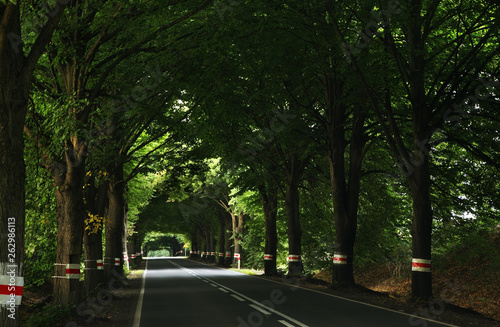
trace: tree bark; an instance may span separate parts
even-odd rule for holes
[[[233,254],[233,249],[234,241],[231,237],[233,233],[232,232],[232,216],[227,212],[225,212],[225,258],[224,262],[226,267],[230,267],[232,262]]]
[[[197,235],[195,232],[191,232],[191,247],[190,258],[192,259],[196,259],[197,257],[197,251],[199,248],[198,240]]]
[[[261,186],[259,189],[261,195],[265,220],[265,244],[264,263],[265,275],[276,275],[277,273],[276,263],[277,255],[277,231],[276,226],[278,199],[278,190],[276,186]]]
[[[226,225],[225,218],[226,214],[225,210],[221,207],[218,207],[217,218],[218,216],[219,226],[219,232],[218,253],[217,252],[216,255],[218,259],[218,265],[223,266],[225,266],[225,260],[226,236],[225,238],[226,232]]]
[[[326,98],[326,119],[327,139],[329,146],[328,158],[329,162],[336,238],[334,248],[333,273],[332,282],[337,285],[347,285],[354,284],[353,267],[354,246],[356,236],[358,208],[361,180],[361,174],[363,151],[366,141],[364,134],[364,125],[365,115],[358,106],[354,109],[352,119],[353,123],[351,136],[349,158],[349,166],[346,170],[346,135],[347,121],[346,108],[342,101],[344,95],[343,84],[334,75],[325,74]]]
[[[432,295],[431,255],[431,242],[433,213],[431,204],[430,193],[430,187],[429,156],[425,155],[419,159],[423,162],[415,166],[413,174],[408,178],[413,202],[412,209],[413,207],[412,238],[412,283],[411,290],[413,298],[429,299]]]
[[[430,168],[428,138],[433,133],[430,133],[432,109],[426,105],[425,78],[426,67],[425,58],[425,45],[422,27],[423,21],[421,16],[422,8],[422,1],[414,1],[409,8],[409,18],[407,35],[409,52],[409,99],[411,103],[413,114],[412,120],[413,128],[413,153],[409,156],[414,160],[406,165],[407,179],[409,184],[413,202],[412,245],[412,296],[416,298],[429,299],[432,295],[432,281],[430,268],[432,223],[433,215],[430,197]],[[413,262],[415,260],[427,260],[425,264],[427,269],[414,269]]]
[[[24,119],[26,107],[20,92],[19,96],[5,94],[4,90],[8,90],[4,75],[0,75],[0,118],[0,246],[0,275],[8,275],[14,269],[14,275],[23,279],[25,214],[25,170],[23,154],[24,143],[22,130],[24,125]],[[11,308],[0,304],[0,326],[16,327],[19,319],[18,306]]]
[[[58,226],[58,233],[57,248],[53,297],[54,304],[61,305],[77,304],[81,297],[81,292],[79,279],[66,279],[66,264],[80,264],[80,260],[82,253],[82,244],[84,221],[86,215],[83,200],[83,190],[85,171],[85,161],[87,153],[87,143],[79,140],[75,135],[66,142],[64,162],[55,163],[52,168],[52,172],[54,181],[56,204],[56,210]]]
[[[125,264],[123,254],[126,249],[124,245],[124,239],[126,239],[125,223],[125,202],[124,198],[125,184],[123,177],[123,163],[117,162],[107,170],[110,177],[110,179],[108,190],[108,197],[109,201],[108,210],[105,222],[105,234],[106,238],[105,255],[105,275],[107,280],[113,278],[112,271],[114,271],[120,275],[123,275],[123,265]],[[116,258],[121,262],[118,266],[114,264]]]
[[[243,235],[244,229],[244,214],[245,213],[241,212],[237,215],[232,210],[231,213],[232,227],[234,238],[234,254],[239,254],[240,256],[239,260],[241,260],[242,251],[242,247],[241,246],[240,241]],[[234,257],[233,258],[233,264],[238,264],[238,258]]]
[[[87,296],[91,296],[91,292],[97,288],[99,284],[104,283],[104,276],[102,236],[102,228],[104,224],[104,220],[101,223],[101,228],[91,233],[91,230],[84,230],[83,238],[84,246],[85,270],[84,288]],[[86,211],[100,217],[104,217],[107,197],[107,184],[104,184],[98,187],[95,186],[95,176],[90,176],[87,183],[85,185],[85,190],[84,201],[86,205]],[[98,265],[98,259],[99,261],[99,268]]]
[[[299,188],[298,188],[304,167],[304,162],[299,161],[298,154],[290,154],[287,164],[286,181],[285,206],[287,214],[288,229],[289,261],[288,265],[289,269],[288,276],[293,277],[302,276],[303,266],[301,256],[301,236],[302,234],[300,221]]]

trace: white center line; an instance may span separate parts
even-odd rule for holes
[[[240,301],[243,302],[246,300],[242,298],[237,295],[233,294],[231,296]]]
[[[254,304],[252,304],[248,305],[260,312],[264,314],[265,315],[270,315],[271,313],[267,311],[266,311],[260,307]]]
[[[284,325],[288,327],[295,327],[295,326],[291,324],[284,320],[279,320],[277,321]]]
[[[232,289],[214,281],[206,277],[203,277],[203,280],[207,282],[209,281],[216,285],[220,288],[224,288],[232,292],[231,296],[241,301],[245,301],[246,300],[252,303],[256,306],[262,308],[262,310],[268,310],[273,313],[280,316],[285,319],[301,327],[309,327],[309,326],[283,313],[262,304],[257,301],[250,298]],[[178,264],[171,261],[171,263],[179,268],[182,268],[182,266]],[[290,325],[293,326],[295,325]]]

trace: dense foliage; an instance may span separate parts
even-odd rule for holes
[[[50,283],[57,257],[73,253],[56,242],[78,239],[83,263],[82,233],[94,234],[108,249],[123,247],[110,225],[127,225],[128,251],[176,255],[187,242],[190,250],[209,249],[220,252],[230,239],[233,249],[241,247],[242,262],[252,268],[262,269],[269,228],[263,199],[276,191],[276,264],[279,271],[288,272],[289,248],[298,245],[305,274],[332,267],[333,256],[347,248],[356,268],[386,259],[410,271],[412,257],[427,255],[418,231],[424,231],[427,218],[432,229],[432,255],[439,259],[459,250],[462,241],[470,238],[480,252],[498,253],[498,249],[482,249],[478,236],[500,226],[500,144],[498,7],[490,1],[411,1],[406,5],[389,2],[290,1],[285,4],[272,1],[176,1],[168,5],[158,1],[106,2],[96,1],[70,4],[35,67],[25,123],[26,200],[24,273],[27,288]],[[39,31],[30,20],[20,22],[26,49],[35,48]],[[339,240],[340,229],[354,230],[351,249]],[[22,7],[24,17],[35,17],[36,3]],[[61,238],[66,226],[73,232]],[[63,199],[77,196],[77,204]],[[7,1],[0,3],[2,14],[5,10]]]

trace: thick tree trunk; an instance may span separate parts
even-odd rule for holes
[[[412,248],[412,296],[416,298],[429,299],[432,295],[431,264],[431,244],[432,222],[433,216],[430,197],[430,173],[429,148],[428,139],[433,133],[429,131],[432,125],[431,117],[432,111],[427,105],[425,86],[426,81],[425,38],[422,31],[423,20],[422,15],[422,1],[415,1],[409,5],[409,14],[407,34],[409,54],[409,97],[412,107],[413,115],[412,119],[413,129],[413,152],[409,157],[413,159],[407,168],[407,177],[413,201]],[[413,173],[409,172],[412,168]]]
[[[18,285],[24,284],[23,275],[25,218],[25,170],[23,154],[24,146],[24,137],[23,132],[34,68],[46,45],[50,40],[53,32],[64,10],[68,3],[58,5],[59,10],[53,12],[38,36],[37,41],[30,49],[30,54],[26,55],[23,50],[19,4],[14,1],[0,2],[0,18],[2,22],[0,29],[0,174],[0,234],[8,237],[0,237],[0,275],[14,276]],[[19,296],[12,307],[0,305],[0,326],[11,327],[17,326],[20,319],[16,306],[21,302],[22,292],[19,287],[16,291]]]
[[[26,105],[21,92],[17,98],[8,96],[5,91],[9,89],[5,82],[5,76],[0,76],[0,87],[2,91],[0,95],[0,236],[0,276],[4,276],[15,277],[17,286],[21,286],[23,278],[25,214],[25,169],[23,155],[24,144],[23,139],[23,130]],[[16,298],[11,298],[4,294],[0,295],[0,326],[12,327],[17,326],[19,318],[18,305],[22,302],[19,296],[16,304]],[[16,287],[16,294],[22,295],[22,288]]]
[[[265,221],[265,240],[264,267],[266,275],[276,275],[277,273],[276,265],[277,251],[277,233],[276,224],[278,200],[278,191],[277,187],[273,186],[268,187],[262,186],[259,189],[262,198]]]
[[[120,275],[123,275],[124,258],[123,254],[126,249],[124,245],[124,239],[126,238],[125,223],[125,202],[124,198],[125,184],[123,178],[123,164],[117,163],[109,170],[110,180],[108,190],[108,210],[105,223],[105,235],[106,239],[105,254],[105,275],[107,280],[113,278],[112,271],[114,271]],[[115,265],[115,260],[119,260],[119,265]]]
[[[10,277],[15,277],[18,287],[24,282],[23,277],[25,214],[25,168],[23,154],[24,145],[23,132],[24,122],[27,110],[30,77],[24,70],[24,57],[19,44],[15,44],[13,36],[18,37],[21,33],[19,13],[18,6],[10,1],[7,6],[0,4],[0,16],[2,23],[0,31],[0,172],[0,276],[8,276],[9,283],[2,281],[0,284],[10,284]],[[18,306],[21,302],[21,297],[11,298],[10,294],[0,294],[0,326],[13,327],[18,325],[19,317]],[[16,294],[22,295],[22,288],[16,287]]]
[[[325,74],[326,97],[327,131],[328,142],[330,147],[328,157],[330,169],[330,173],[336,237],[335,238],[332,282],[336,285],[345,285],[354,284],[353,267],[353,259],[357,225],[357,215],[359,200],[363,151],[366,141],[364,135],[364,124],[365,116],[359,107],[355,108],[352,119],[353,123],[352,128],[349,157],[349,169],[346,169],[346,148],[347,142],[345,137],[347,122],[346,108],[341,101],[343,94],[343,84],[333,76]],[[348,180],[345,172],[348,171]]]
[[[415,167],[414,173],[410,176],[409,181],[413,204],[412,242],[412,284],[411,288],[413,298],[429,299],[432,295],[431,260],[431,246],[432,224],[433,215],[430,196],[430,185],[429,158],[427,155],[422,158],[422,164]]]
[[[85,274],[84,285],[86,295],[90,296],[92,292],[99,286],[97,285],[104,283],[103,257],[102,238],[102,230],[95,233],[90,233],[84,230],[83,242],[84,241]]]
[[[302,234],[300,221],[299,198],[299,190],[298,188],[303,168],[302,164],[296,154],[291,154],[287,166],[286,190],[285,199],[285,208],[287,213],[288,227],[288,236],[289,252],[288,263],[289,271],[288,275],[291,277],[302,276],[303,265],[301,255],[301,236]]]
[[[84,221],[86,215],[83,199],[83,189],[85,173],[85,162],[87,147],[86,142],[80,141],[74,136],[66,145],[64,163],[55,163],[53,167],[53,173],[56,203],[56,210],[58,226],[58,235],[53,298],[54,305],[64,305],[77,304],[81,298],[81,293],[80,284],[78,276],[79,272],[79,268],[73,267],[72,278],[66,278],[67,272],[67,264],[80,265],[81,262]]]
[[[336,157],[333,158],[329,157],[334,212],[335,230],[336,235],[334,249],[333,276],[332,280],[334,284],[354,284],[353,269],[353,251],[356,229],[356,220],[351,218],[356,218],[356,215],[350,217],[347,206],[347,199],[344,170],[345,169],[343,160],[334,161]],[[343,158],[343,150],[341,155]]]
[[[104,221],[100,222],[101,226],[102,227],[94,229],[93,226],[89,226],[89,230],[85,229],[83,236],[84,247],[85,271],[84,288],[87,296],[90,296],[92,291],[96,289],[98,285],[104,283],[104,274],[102,236],[102,229]],[[85,199],[87,212],[91,213],[99,217],[104,217],[107,195],[107,184],[104,184],[97,188],[95,185],[95,177],[91,176],[88,180],[85,189]]]

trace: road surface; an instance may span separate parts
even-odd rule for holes
[[[292,283],[284,284],[258,278],[180,258],[148,258],[143,284],[135,316],[134,327],[262,327],[266,326],[287,327],[321,327],[325,326],[354,327],[392,327],[413,326],[432,327],[453,326],[350,300],[318,292],[300,288]]]

